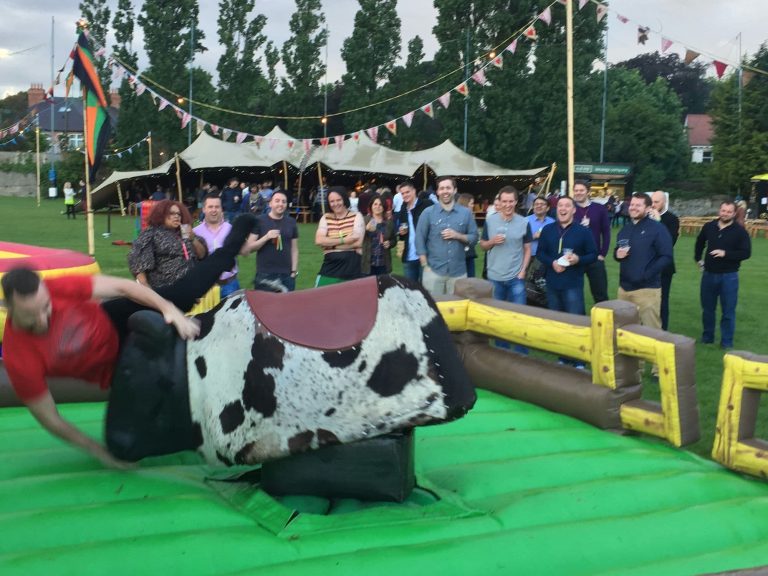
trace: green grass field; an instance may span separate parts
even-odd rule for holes
[[[43,200],[41,207],[37,209],[34,199],[0,197],[0,240],[87,252],[86,218],[68,222],[62,214],[63,202],[59,200]],[[768,315],[763,308],[764,291],[768,286],[768,239],[753,239],[753,256],[741,267],[735,348],[768,355]],[[695,338],[700,337],[699,272],[693,260],[694,237],[682,236],[675,247],[677,272],[673,281],[671,297],[670,331]],[[696,378],[701,418],[702,439],[690,448],[697,453],[708,457],[712,444],[722,372],[723,351],[712,345],[696,345]],[[125,260],[129,247],[112,245],[115,240],[132,241],[134,234],[135,218],[112,215],[111,220],[111,236],[105,239],[108,222],[106,214],[97,214],[95,218],[95,255],[103,273],[130,277]],[[300,225],[300,262],[297,289],[304,289],[312,286],[322,259],[320,251],[313,243],[315,224]],[[240,258],[241,282],[244,287],[254,277],[255,257]],[[616,293],[619,266],[611,259],[608,263],[609,292]],[[760,437],[768,437],[768,424],[759,427]],[[647,396],[651,398],[658,392],[648,389]],[[394,273],[400,273],[400,266],[397,262]]]

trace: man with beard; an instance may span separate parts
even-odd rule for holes
[[[276,189],[272,193],[269,203],[269,212],[258,217],[255,232],[258,236],[255,246],[257,251],[257,271],[254,281],[254,289],[260,289],[273,290],[277,281],[288,291],[295,290],[296,277],[298,273],[299,250],[298,245],[298,227],[295,219],[285,216],[287,208],[287,193],[281,189]]]
[[[221,199],[218,194],[207,194],[203,200],[202,211],[204,218],[203,222],[193,229],[194,233],[205,240],[209,254],[222,247],[225,240],[232,228],[231,224],[224,220]],[[222,299],[240,289],[237,265],[234,268],[222,273],[217,282],[220,287],[220,295]]]
[[[399,190],[402,197],[402,205],[400,210],[396,211],[399,237],[404,246],[402,254],[403,276],[417,282],[421,282],[421,267],[416,248],[416,231],[420,217],[426,208],[433,205],[428,199],[422,199],[418,197],[414,183],[408,179],[399,184]]]
[[[722,312],[720,327],[721,333],[721,347],[725,349],[732,348],[734,343],[735,321],[739,281],[738,272],[741,261],[751,257],[751,241],[745,229],[735,221],[736,205],[732,200],[721,202],[718,218],[704,225],[696,240],[694,256],[703,272],[700,291],[703,330],[701,343],[714,343],[716,307],[719,298]]]
[[[597,260],[585,268],[594,302],[598,303],[608,299],[608,290],[607,275],[604,260],[609,248],[611,236],[610,216],[605,206],[591,201],[589,195],[589,188],[585,182],[577,181],[573,188],[573,195],[576,205],[575,222],[590,230],[598,251],[598,256]]]

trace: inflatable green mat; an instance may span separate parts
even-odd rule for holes
[[[417,488],[405,503],[368,503],[294,496],[275,500],[243,477],[243,470],[208,468],[193,453],[154,459],[129,472],[111,471],[45,434],[24,409],[0,409],[0,575],[83,575],[150,574],[175,575],[292,574],[296,575],[555,574],[699,574],[768,566],[768,485],[739,476],[697,456],[650,440],[609,434],[570,418],[481,390],[477,405],[466,418],[446,425],[419,428],[416,433]],[[103,404],[62,405],[64,415],[97,437],[101,432]]]

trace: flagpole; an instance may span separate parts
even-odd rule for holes
[[[182,202],[182,187],[180,173],[180,162],[178,153],[175,154],[176,175],[178,198],[178,202]]]
[[[567,167],[568,188],[567,195],[570,195],[574,185],[574,167],[575,165],[574,136],[573,81],[573,0],[566,0],[566,27],[567,49],[567,87],[566,91],[567,105],[567,149],[568,169]]]
[[[35,122],[36,126],[35,128],[36,142],[36,176],[37,188],[36,186],[37,194],[36,192],[37,207],[39,208],[41,204],[41,194],[40,190],[41,186],[41,171],[40,148],[40,137],[39,114],[37,114],[35,118]]]
[[[89,137],[87,123],[87,90],[83,87],[82,93],[83,127],[85,152],[84,156],[85,176],[86,189],[85,190],[86,212],[88,247],[88,255],[95,258],[94,228],[93,215],[91,199],[90,167],[88,156],[89,144]]]

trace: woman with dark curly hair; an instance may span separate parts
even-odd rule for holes
[[[129,268],[139,283],[147,285],[155,289],[170,285],[185,275],[196,263],[208,254],[205,240],[197,236],[191,230],[192,218],[187,208],[180,202],[167,200],[158,201],[150,214],[147,228],[143,230],[134,242],[128,257]]]

